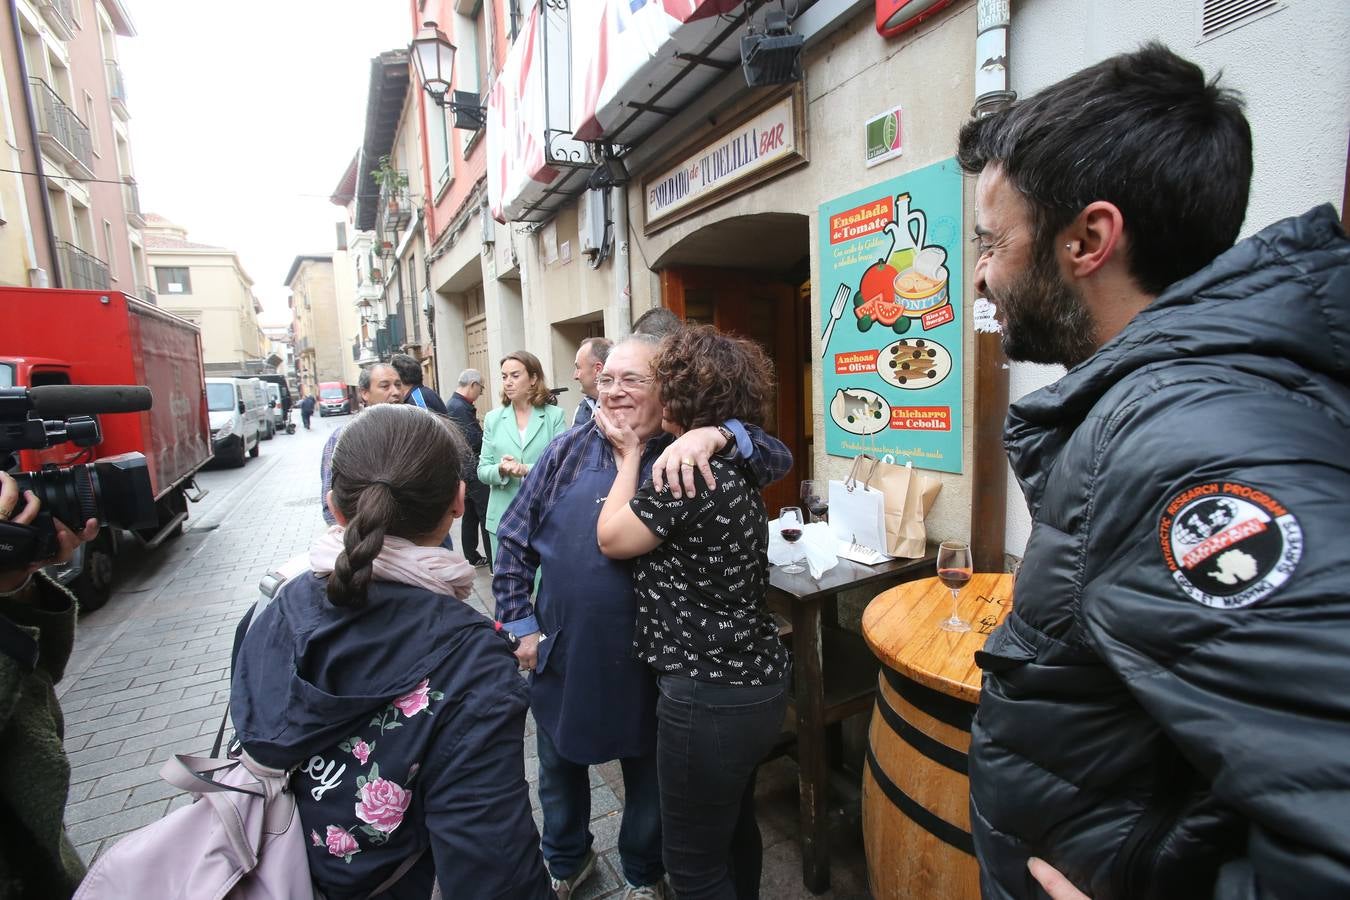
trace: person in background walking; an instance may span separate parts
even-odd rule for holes
[[[757,767],[779,738],[787,705],[788,656],[773,618],[764,608],[768,583],[768,525],[762,497],[749,469],[717,456],[710,459],[716,486],[705,482],[696,494],[676,498],[667,490],[657,491],[649,478],[639,489],[642,443],[632,425],[601,410],[595,420],[614,448],[620,466],[600,515],[596,534],[601,552],[612,560],[631,560],[637,605],[633,650],[656,674],[658,687],[656,756],[660,799],[663,862],[679,900],[758,899],[762,864],[762,843],[753,805]],[[773,384],[772,365],[758,344],[722,334],[710,325],[684,328],[664,338],[652,365],[663,411],[661,429],[678,437],[689,430],[733,420],[762,427]]]
[[[315,397],[311,394],[305,394],[299,403],[299,407],[301,412],[303,427],[307,430],[311,430],[311,421],[316,404]]]
[[[444,415],[449,414],[446,405],[435,391],[423,384],[423,371],[419,362],[409,354],[394,354],[389,362],[398,373],[403,385],[404,395],[404,402]]]
[[[478,477],[477,469],[483,441],[483,430],[477,419],[475,404],[484,390],[482,374],[477,370],[470,368],[460,373],[456,390],[450,397],[447,407],[449,416],[459,428],[471,453],[471,465],[464,469],[463,477],[466,485],[465,511],[461,523],[462,550],[466,559],[476,567],[491,566],[490,540],[486,526],[489,489]],[[480,530],[484,549],[488,554],[480,554],[478,549]]]
[[[496,530],[502,514],[518,492],[531,467],[554,437],[566,430],[564,415],[560,409],[548,403],[549,392],[540,361],[529,351],[517,350],[501,360],[502,393],[501,406],[485,416],[483,440],[478,469],[478,479],[490,487],[486,526],[490,539],[490,553],[496,554]]]
[[[597,401],[596,379],[603,367],[605,360],[612,345],[610,341],[602,337],[590,337],[581,342],[574,361],[574,379],[581,385],[582,397],[577,408],[573,422],[573,427],[589,422],[593,416]]]

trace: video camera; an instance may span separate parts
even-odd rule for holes
[[[153,491],[144,454],[132,452],[68,467],[49,464],[34,472],[18,472],[17,451],[44,449],[69,441],[79,447],[92,448],[103,440],[95,414],[150,410],[153,400],[149,388],[134,386],[52,386],[0,388],[0,468],[14,475],[21,492],[32,489],[41,502],[41,512],[30,526],[0,521],[0,570],[18,568],[56,555],[59,549],[55,519],[79,533],[88,519],[96,519],[100,525],[132,529],[148,528],[158,524]]]

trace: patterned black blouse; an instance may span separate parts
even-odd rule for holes
[[[734,464],[715,457],[710,461],[717,487],[710,491],[704,485],[696,497],[675,498],[667,491],[658,494],[647,481],[629,503],[636,516],[664,542],[651,552],[635,559],[633,572],[638,608],[634,645],[637,655],[660,672],[681,675],[703,681],[737,686],[775,684],[786,678],[790,664],[772,616],[763,608],[768,582],[768,526],[762,498]]]

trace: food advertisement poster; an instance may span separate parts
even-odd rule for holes
[[[820,206],[822,359],[826,449],[829,454],[850,458],[863,451],[894,455],[896,463],[959,474],[962,463],[963,356],[962,273],[962,179],[954,158],[828,202]]]

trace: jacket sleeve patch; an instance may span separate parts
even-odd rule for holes
[[[1297,518],[1271,494],[1238,482],[1206,482],[1189,486],[1170,497],[1159,520],[1158,535],[1163,559],[1178,587],[1190,598],[1206,606],[1222,609],[1246,607],[1264,599],[1290,579],[1302,555],[1303,535]]]

